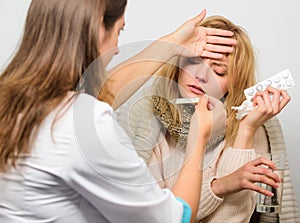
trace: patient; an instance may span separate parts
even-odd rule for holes
[[[255,207],[255,198],[256,192],[272,195],[255,184],[260,181],[276,186],[274,181],[261,176],[260,159],[256,159],[256,154],[261,152],[286,153],[282,130],[276,115],[281,112],[290,99],[286,91],[269,87],[263,92],[256,93],[253,103],[259,107],[240,121],[236,120],[235,111],[231,110],[232,106],[240,105],[245,99],[243,90],[255,84],[255,57],[253,48],[245,30],[223,17],[219,16],[213,16],[205,19],[200,25],[205,27],[218,28],[234,32],[234,37],[238,42],[233,53],[225,53],[222,59],[217,59],[194,57],[179,57],[165,65],[157,72],[156,79],[150,81],[125,104],[117,110],[119,121],[133,140],[140,156],[145,160],[156,179],[162,187],[172,188],[176,181],[179,171],[183,164],[187,134],[189,130],[190,118],[194,111],[194,106],[190,104],[184,105],[174,105],[168,102],[171,99],[180,97],[189,98],[201,97],[206,94],[222,100],[228,114],[226,132],[224,133],[224,120],[220,120],[213,130],[214,134],[207,145],[203,168],[204,172],[200,204],[197,216],[197,222],[249,222]],[[281,214],[259,214],[256,218],[258,222],[295,222],[300,221],[298,210],[290,177],[289,167],[287,160],[284,181],[283,205]],[[270,94],[274,95],[271,101]],[[276,176],[272,176],[276,182]]]

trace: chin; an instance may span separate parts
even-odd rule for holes
[[[204,95],[200,95],[194,94],[192,93],[192,94],[187,95],[187,98],[200,98]]]

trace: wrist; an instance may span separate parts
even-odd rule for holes
[[[214,178],[213,180],[212,178],[211,185],[211,189],[214,194],[220,198],[222,198],[224,195],[222,188],[222,185],[220,183],[220,179]]]
[[[250,127],[241,123],[240,124],[238,131],[237,136],[233,145],[233,147],[238,148],[252,149],[253,142],[256,130],[256,128]]]
[[[182,54],[183,48],[179,42],[174,34],[175,33],[172,33],[168,34],[160,38],[159,41],[165,42],[169,44],[170,48],[169,51],[172,55],[170,56],[174,57],[172,56],[177,56]]]
[[[166,35],[161,37],[161,38],[158,39],[161,41],[163,41],[175,44],[177,44],[177,42],[175,36],[174,37],[173,33],[170,33]]]
[[[248,131],[249,132],[255,132],[257,128],[258,127],[254,126],[247,122],[243,122],[245,121],[243,119],[239,124],[239,129],[243,129]]]

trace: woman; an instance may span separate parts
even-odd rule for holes
[[[261,178],[262,173],[257,162],[256,153],[267,152],[285,152],[283,136],[279,122],[274,116],[279,113],[290,100],[286,92],[269,88],[265,91],[258,93],[254,99],[254,105],[258,105],[258,109],[251,112],[241,121],[236,120],[236,113],[230,107],[240,105],[245,99],[243,90],[255,84],[255,59],[253,49],[245,31],[222,16],[212,16],[201,22],[201,26],[211,28],[218,28],[232,31],[238,43],[232,53],[224,54],[224,58],[214,59],[204,57],[179,57],[165,65],[157,72],[158,78],[147,86],[124,105],[118,109],[118,117],[120,123],[131,137],[139,154],[149,166],[150,170],[162,187],[172,188],[177,179],[177,174],[182,165],[182,158],[185,153],[186,137],[189,130],[190,117],[194,110],[193,105],[173,105],[169,100],[181,97],[187,98],[198,97],[207,94],[223,100],[228,114],[226,133],[219,131],[212,137],[207,145],[203,168],[204,172],[200,204],[197,216],[197,221],[204,222],[248,222],[255,207],[255,195],[254,191],[271,196],[273,195],[254,184],[260,181],[271,184],[275,182],[266,181],[265,177]],[[282,213],[278,215],[274,214],[261,214],[259,222],[299,222],[299,215],[289,173],[288,162],[286,168],[284,180],[284,192]],[[222,130],[223,122],[214,122],[222,125],[213,128]],[[273,100],[268,96],[273,93]],[[239,202],[246,199],[248,202]]]
[[[201,116],[195,115],[194,127],[197,131],[189,136],[198,139],[196,145],[190,145],[196,151],[186,163],[174,192],[178,199],[167,190],[161,190],[142,161],[137,155],[129,139],[112,117],[113,112],[110,106],[88,95],[74,91],[79,87],[92,84],[93,89],[88,89],[93,93],[103,72],[101,68],[109,62],[113,54],[103,59],[103,64],[96,60],[91,79],[80,79],[91,63],[118,43],[118,34],[124,26],[124,13],[127,1],[123,0],[106,1],[96,0],[51,0],[47,1],[33,0],[28,11],[23,39],[15,56],[0,77],[0,188],[0,222],[120,222],[186,222],[190,220],[189,205],[194,213],[198,206],[202,172],[198,167],[202,160],[205,144],[210,133],[211,113],[207,108],[208,100],[204,100],[197,105],[197,111]],[[182,25],[190,31],[178,38],[178,32],[169,35],[165,40],[176,39],[178,46],[191,48],[185,42],[196,44],[205,42],[192,38],[191,32],[203,33],[195,26]],[[184,179],[189,179],[192,185],[188,194],[184,189]],[[203,49],[194,50],[195,54],[202,53]],[[194,22],[202,20],[203,12]],[[225,32],[225,36],[231,34],[231,32]],[[155,48],[155,42],[149,49]],[[172,50],[168,56],[174,55]],[[201,120],[201,126],[196,123]],[[233,50],[230,46],[225,49]]]

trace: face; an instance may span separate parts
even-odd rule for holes
[[[182,97],[200,97],[205,94],[221,99],[228,91],[229,78],[227,74],[228,57],[225,54],[222,59],[215,60],[215,59],[202,58],[198,57],[184,58],[180,58],[180,67],[178,83],[179,85],[179,90]]]
[[[120,32],[124,29],[125,23],[124,13],[123,16],[119,19],[116,22],[112,28],[108,30],[106,30],[103,24],[100,28],[100,32],[99,36],[100,40],[100,54],[103,60],[103,62],[105,66],[110,62],[114,55],[118,54],[119,52],[118,43]]]

